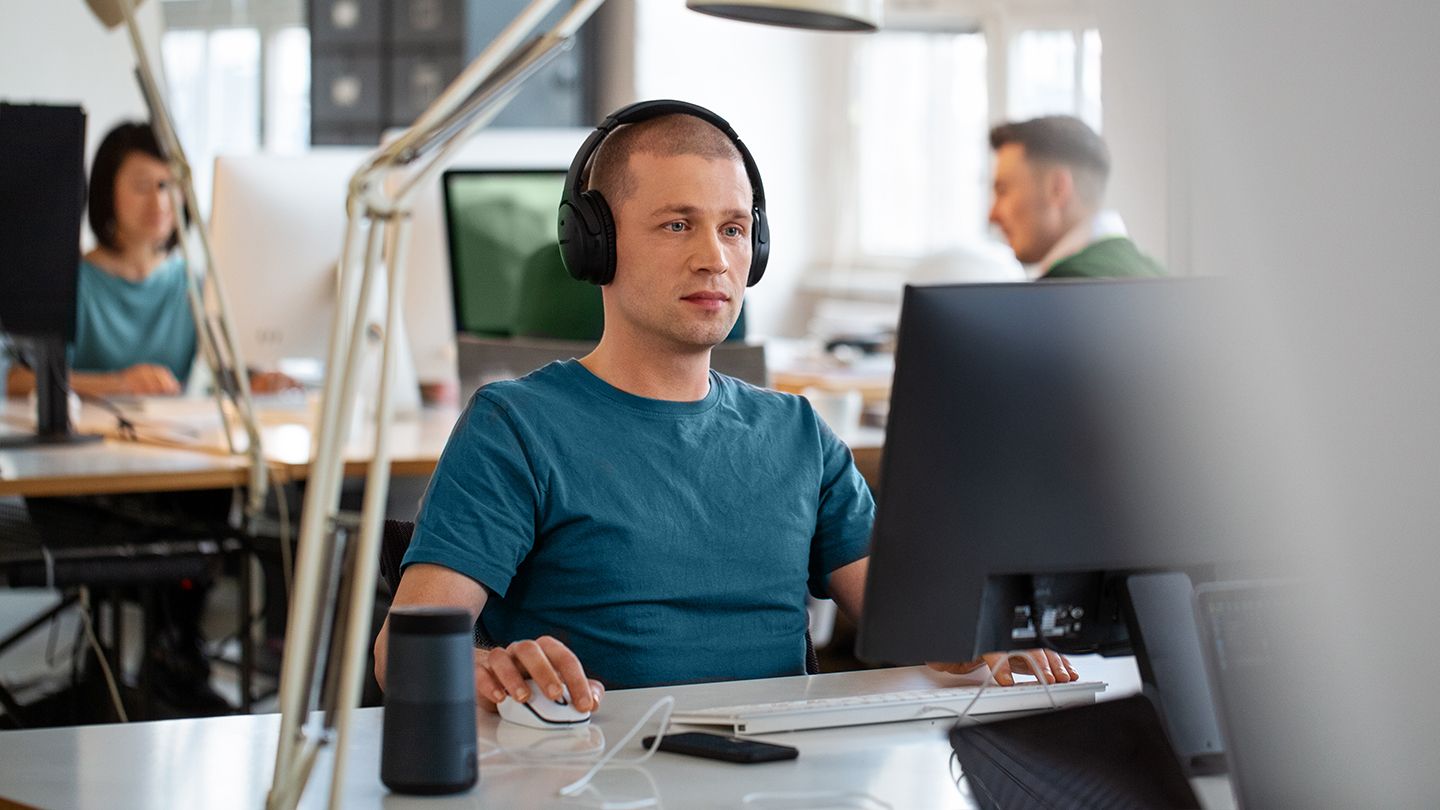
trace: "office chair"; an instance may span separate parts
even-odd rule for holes
[[[414,522],[388,520],[383,523],[379,566],[382,579],[393,594],[399,583],[401,574],[401,563],[414,531]],[[818,674],[820,670],[818,658],[808,628],[805,634],[805,671],[807,675]],[[477,621],[474,631],[474,640],[477,647],[489,649],[497,646],[496,642],[486,636]]]

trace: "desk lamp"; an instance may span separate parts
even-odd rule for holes
[[[337,311],[332,328],[321,407],[321,422],[303,510],[280,690],[281,721],[274,777],[266,805],[273,810],[297,806],[319,751],[333,741],[334,759],[328,806],[339,807],[351,708],[358,702],[369,635],[379,548],[379,531],[387,495],[390,461],[387,435],[392,416],[397,330],[402,306],[413,196],[441,170],[460,145],[495,118],[527,79],[572,43],[573,36],[605,0],[577,0],[552,30],[525,41],[560,0],[534,0],[481,52],[401,136],[372,155],[350,179]],[[882,0],[746,0],[735,2],[688,1],[691,8],[718,16],[822,30],[874,31]],[[367,331],[378,328],[382,337],[380,386],[373,424],[373,447],[358,526],[338,515],[338,495],[348,430],[354,410]],[[384,283],[386,313],[382,325],[365,318],[370,297]]]
[[[263,512],[268,482],[259,430],[254,413],[246,367],[230,326],[231,321],[220,276],[214,262],[207,230],[200,215],[190,169],[135,18],[135,9],[145,0],[85,0],[101,23],[111,29],[123,23],[128,31],[136,61],[136,72],[142,94],[150,113],[150,123],[175,182],[169,187],[173,212],[185,212],[190,224],[178,223],[180,235],[179,245],[187,270],[187,294],[197,332],[197,345],[214,381],[214,393],[229,451],[237,454],[232,419],[238,419],[248,439],[244,452],[250,457],[248,496],[244,512],[249,523]],[[208,301],[201,287],[206,272],[211,295]]]

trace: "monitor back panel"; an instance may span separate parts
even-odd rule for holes
[[[1253,518],[1265,512],[1269,491],[1262,437],[1268,418],[1255,398],[1231,289],[1219,280],[1150,280],[910,287],[905,292],[861,642],[862,655],[882,661],[969,660],[978,652],[977,629],[987,578],[992,575],[1187,568],[1246,558],[1262,538]]]

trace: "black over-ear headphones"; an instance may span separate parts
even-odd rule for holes
[[[759,172],[749,151],[726,121],[703,107],[675,100],[652,100],[629,105],[608,116],[583,143],[570,166],[559,211],[558,230],[560,248],[566,268],[574,278],[600,285],[611,283],[616,272],[616,228],[611,208],[598,190],[583,189],[590,159],[610,132],[621,125],[636,123],[671,114],[690,115],[712,124],[727,136],[741,156],[753,193],[751,236],[752,251],[747,286],[754,286],[763,276],[768,258],[770,240],[765,210],[765,196]]]

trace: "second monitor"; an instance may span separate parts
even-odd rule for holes
[[[565,178],[565,171],[509,169],[449,170],[442,176],[450,256],[456,330],[461,333],[501,337],[516,334],[516,317],[525,291],[526,265],[536,266],[535,254],[557,244],[556,218]],[[594,291],[576,285],[576,289],[594,296]]]

